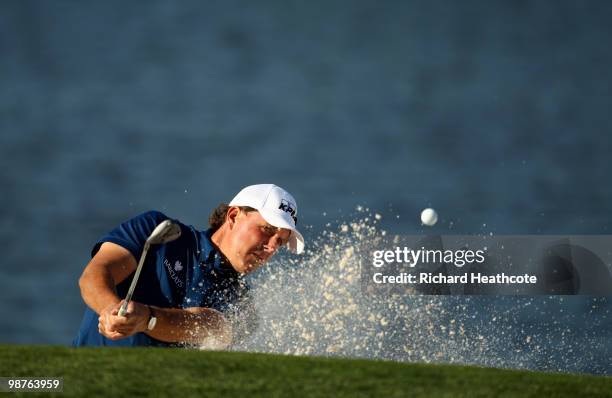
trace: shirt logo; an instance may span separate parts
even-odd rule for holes
[[[177,286],[182,288],[183,286],[183,282],[176,273],[175,270],[178,264],[181,270],[183,268],[180,262],[181,261],[176,261],[174,267],[172,266],[171,262],[166,259],[164,259],[163,263],[170,277]],[[178,272],[179,270],[178,268],[176,271]]]
[[[177,260],[174,265],[174,270],[178,272],[182,270],[183,268],[183,267],[180,261]]]
[[[281,198],[281,202],[278,208],[279,209],[289,213],[296,224],[297,224],[296,209],[295,210],[296,206],[291,202],[287,200]]]

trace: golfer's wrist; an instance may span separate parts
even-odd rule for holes
[[[150,306],[146,304],[143,305],[146,309],[147,314],[144,316],[139,328],[138,329],[139,332],[148,332],[148,324],[150,320],[152,315],[152,311]]]

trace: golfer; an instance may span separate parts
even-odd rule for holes
[[[273,184],[259,184],[243,188],[229,204],[220,204],[209,216],[209,230],[201,231],[173,220],[181,228],[181,236],[172,242],[152,246],[147,256],[126,315],[119,317],[118,312],[133,277],[146,240],[158,224],[169,218],[160,212],[150,211],[124,222],[97,242],[92,251],[92,258],[80,277],[79,284],[83,299],[87,306],[74,346],[173,346],[196,345],[212,337],[222,347],[228,347],[241,333],[241,326],[249,324],[253,316],[248,286],[243,277],[262,266],[282,247],[287,245],[292,252],[302,253],[305,241],[296,228],[296,201],[287,191]]]

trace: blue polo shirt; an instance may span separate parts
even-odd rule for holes
[[[132,299],[137,302],[165,308],[178,308],[201,307],[212,308],[224,313],[237,310],[242,300],[247,300],[249,287],[243,277],[231,267],[213,245],[210,238],[212,234],[212,230],[200,231],[174,220],[180,227],[181,235],[177,240],[161,245],[152,245],[149,250]],[[139,260],[146,240],[157,225],[169,218],[159,211],[149,211],[127,221],[117,227],[97,242],[91,253],[93,257],[104,242],[112,242],[129,250],[136,260]],[[180,346],[180,344],[163,342],[150,337],[143,332],[126,338],[114,341],[102,336],[98,331],[98,315],[91,308],[87,307],[77,336],[73,342],[73,346]],[[116,286],[117,293],[120,298],[125,298],[134,273]]]

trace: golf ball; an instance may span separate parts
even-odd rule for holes
[[[430,208],[425,208],[421,213],[421,218],[422,224],[427,226],[431,226],[435,225],[438,219],[438,215],[436,211],[434,209]]]

